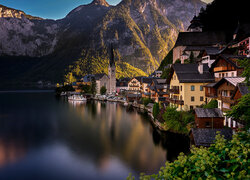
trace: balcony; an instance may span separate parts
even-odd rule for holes
[[[236,102],[230,98],[232,97],[223,96],[220,96],[219,99],[223,102],[231,104],[234,104]]]
[[[205,95],[206,97],[215,98],[217,97],[217,94],[211,93],[205,93]]]
[[[214,72],[222,71],[226,71],[227,69],[227,67],[223,66],[219,67],[215,67],[214,69]]]
[[[182,100],[175,99],[171,98],[166,98],[166,100],[170,103],[181,105],[184,105],[184,101]]]
[[[170,89],[169,92],[173,94],[179,94],[180,93],[179,89]]]

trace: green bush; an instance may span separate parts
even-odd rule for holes
[[[101,95],[105,95],[107,91],[107,90],[105,86],[102,86],[100,90]]]
[[[157,174],[149,175],[141,174],[140,179],[150,180],[151,179],[163,180],[164,179],[195,179],[199,180],[206,179],[210,180],[211,179],[250,179],[250,171],[249,167],[250,163],[250,160],[248,159],[250,151],[250,134],[246,132],[241,132],[234,135],[232,141],[226,141],[222,135],[218,134],[216,137],[215,144],[211,145],[211,147],[207,148],[202,147],[198,148],[193,146],[189,155],[184,155],[182,152],[178,157],[178,159],[171,163],[166,162],[165,166],[161,168]],[[131,173],[127,179],[130,180],[134,178]]]
[[[148,104],[153,102],[153,100],[149,98],[142,98],[142,102],[144,106],[147,106]]]
[[[154,103],[153,110],[153,117],[156,118],[158,117],[160,110],[159,103]]]
[[[212,100],[207,104],[202,107],[206,109],[214,108],[218,108],[218,101],[216,100]]]
[[[189,133],[189,129],[187,127],[188,124],[192,122],[194,122],[194,116],[192,113],[181,111],[177,111],[175,107],[171,107],[169,105],[166,109],[164,115],[163,113],[163,118],[165,122],[163,124],[164,128],[171,131],[178,133],[187,134]]]

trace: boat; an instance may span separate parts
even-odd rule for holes
[[[62,96],[66,96],[68,94],[65,92],[61,92],[60,96],[61,95]]]
[[[87,101],[87,99],[81,95],[71,95],[73,96],[69,96],[68,99],[70,101]]]

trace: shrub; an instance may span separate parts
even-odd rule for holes
[[[107,90],[105,86],[102,86],[100,90],[101,95],[105,95],[107,91]]]
[[[153,110],[153,117],[156,118],[158,117],[160,110],[159,103],[154,103]]]
[[[153,100],[149,98],[142,98],[142,102],[144,105],[145,106],[149,105],[148,104],[153,102]]]
[[[218,108],[218,101],[216,100],[212,100],[207,104],[202,107],[206,109],[214,108]]]
[[[248,158],[250,151],[250,134],[247,132],[241,132],[232,136],[234,138],[230,141],[225,140],[222,135],[218,134],[216,137],[215,144],[211,145],[211,147],[207,148],[202,147],[198,148],[193,146],[189,155],[184,155],[182,152],[178,157],[178,159],[171,163],[167,162],[166,163],[164,168],[163,166],[157,174],[149,175],[141,174],[140,179],[160,179],[158,180],[167,179],[250,179],[250,172],[249,168],[250,162]],[[130,175],[127,179],[129,180],[135,178]]]

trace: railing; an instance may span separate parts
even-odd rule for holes
[[[184,105],[184,101],[183,100],[179,100],[171,98],[166,98],[167,101],[171,103],[180,105]]]
[[[217,96],[217,94],[211,93],[206,93],[205,96],[207,97],[216,98]]]
[[[169,89],[169,92],[173,94],[179,94],[180,93],[179,89]]]
[[[223,102],[233,104],[236,102],[230,98],[232,97],[220,96],[219,99]]]
[[[223,71],[227,70],[227,67],[223,66],[219,67],[215,67],[214,69],[214,72]]]

